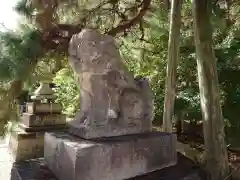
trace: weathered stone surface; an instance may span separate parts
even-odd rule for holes
[[[111,36],[101,34],[95,30],[85,29],[82,32],[73,36],[70,42],[69,49],[69,63],[78,76],[79,84],[80,85],[81,105],[80,111],[76,116],[76,120],[70,122],[70,132],[78,136],[85,138],[105,137],[132,134],[151,131],[153,112],[153,101],[150,88],[147,80],[139,77],[135,78],[133,76],[127,69],[121,59],[119,51],[114,40]]]
[[[22,118],[21,120],[23,124],[30,127],[35,126],[40,126],[53,125],[66,124],[66,116],[62,114],[50,114],[46,113],[42,114],[36,114],[24,113],[22,114]]]
[[[66,133],[45,133],[44,158],[49,169],[61,180],[121,180],[157,170],[170,166],[175,165],[177,161],[176,144],[176,136],[171,134],[155,132],[154,133],[150,133],[138,135],[131,135],[107,138],[100,138],[89,140],[84,140],[70,135]]]
[[[36,132],[28,133],[24,131],[20,130],[19,130],[12,132],[9,142],[9,150],[12,152],[13,160],[18,161],[25,160],[33,158],[36,158],[43,157],[44,151],[44,147],[43,149],[44,143],[44,132]]]
[[[27,112],[31,114],[40,113],[61,113],[62,109],[62,108],[61,104],[53,103],[44,103],[36,102],[26,103]]]

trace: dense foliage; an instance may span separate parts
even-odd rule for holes
[[[63,113],[69,116],[69,117],[73,117],[78,109],[79,109],[79,102],[80,104],[79,98],[80,100],[79,92],[79,88],[76,83],[73,73],[70,69],[71,68],[66,67],[57,72],[56,75],[53,80],[56,86],[54,89],[56,93],[57,97],[57,102],[59,102],[62,104],[63,108]]]

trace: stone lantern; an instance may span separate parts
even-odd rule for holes
[[[55,98],[54,91],[51,89],[50,84],[51,81],[42,80],[39,87],[34,91],[31,98],[34,102],[26,102],[26,112],[22,113],[21,120],[18,127],[11,135],[9,144],[9,148],[13,155],[14,160],[16,161],[29,159],[43,157],[44,147],[44,136],[45,132],[49,132],[53,131],[64,130],[66,127],[66,119],[65,115],[61,114],[62,108],[60,104],[54,102]]]

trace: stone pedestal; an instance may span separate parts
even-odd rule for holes
[[[86,140],[72,136],[67,133],[45,133],[45,143],[44,147],[45,155],[45,161],[47,164],[49,169],[61,180],[121,180],[133,177],[177,164],[176,141],[176,136],[174,135],[158,132],[150,132],[152,133],[143,134],[122,136],[106,138],[101,138]]]
[[[66,129],[66,116],[61,114],[61,107],[59,104],[49,103],[34,102],[32,103],[27,103],[27,112],[22,114],[21,120],[18,128],[13,131],[10,137],[9,148],[13,155],[13,159],[16,161],[27,160],[27,159],[43,157],[44,155],[44,133],[47,131],[56,131],[60,130],[62,131]]]

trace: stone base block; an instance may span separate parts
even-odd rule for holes
[[[62,109],[62,108],[61,104],[53,103],[46,103],[34,102],[30,102],[32,103],[28,103],[26,104],[27,110],[27,112],[32,114],[39,113],[61,113]]]
[[[172,134],[168,134],[159,132],[153,132],[151,133],[145,134],[121,136],[108,138],[100,138],[92,140],[84,140],[70,135],[66,133],[45,133],[44,157],[46,164],[51,171],[61,180],[121,180],[130,178],[170,166],[177,164],[176,141],[176,136]]]
[[[40,126],[53,125],[66,124],[66,116],[62,114],[37,114],[23,113],[22,118],[21,120],[24,125],[31,127],[36,126]]]
[[[44,132],[32,132],[28,133],[24,131],[18,130],[18,131],[13,131],[10,137],[9,144],[9,149],[11,152],[13,156],[13,160],[15,161],[19,161],[35,158],[43,157],[44,151]]]

